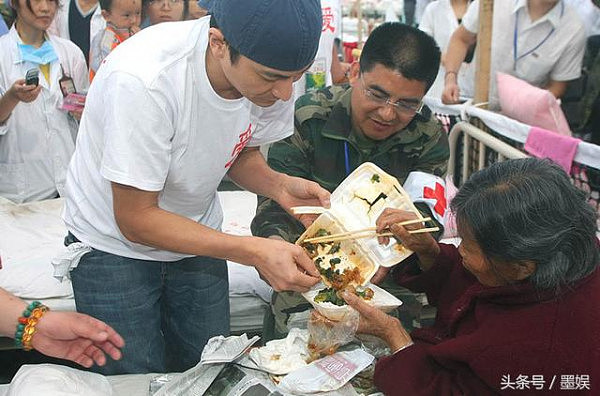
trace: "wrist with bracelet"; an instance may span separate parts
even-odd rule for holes
[[[41,318],[50,309],[38,301],[34,301],[23,311],[22,316],[18,318],[18,322],[15,334],[15,345],[20,348],[22,348],[26,351],[33,349],[32,344],[32,339],[36,330],[36,326]]]

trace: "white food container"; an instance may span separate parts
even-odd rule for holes
[[[301,244],[306,239],[315,235],[319,229],[324,229],[333,234],[374,227],[377,219],[386,207],[390,207],[415,213],[417,218],[423,218],[397,179],[391,176],[372,163],[363,163],[342,182],[331,195],[331,208],[319,216],[300,237],[296,243]],[[345,240],[340,242],[340,251],[353,259],[349,262],[355,262],[359,267],[363,280],[360,285],[365,286],[381,266],[390,267],[405,259],[413,253],[392,238],[387,246],[380,245],[376,237]],[[339,307],[329,303],[318,303],[313,300],[316,294],[326,286],[322,283],[302,295],[325,316],[334,321],[333,317],[343,317],[349,310],[348,306]],[[381,296],[382,301],[372,301],[373,305],[384,308],[390,306],[390,310],[400,305],[401,301],[377,286],[368,284],[373,290],[377,289],[374,298]],[[389,301],[384,305],[383,300]]]
[[[348,305],[338,306],[329,302],[320,303],[314,301],[315,296],[317,295],[319,291],[326,287],[323,283],[319,283],[303,294],[303,295],[320,314],[333,321],[340,321],[350,314],[351,309]],[[371,300],[366,300],[367,303],[385,312],[388,312],[396,308],[402,304],[403,302],[385,290],[373,284],[368,283],[364,286],[371,288],[374,293]]]

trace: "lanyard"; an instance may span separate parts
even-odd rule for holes
[[[516,14],[515,19],[514,31],[513,42],[513,70],[516,71],[517,63],[519,60],[527,56],[535,51],[545,43],[551,36],[555,30],[554,26],[550,31],[535,47],[519,56],[518,55],[518,29],[519,9]],[[564,2],[565,1],[561,0],[561,13],[560,17],[562,18],[564,11]]]
[[[350,169],[349,156],[348,144],[347,141],[344,141],[344,153],[345,165],[346,175],[347,177],[350,173]]]

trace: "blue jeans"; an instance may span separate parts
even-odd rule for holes
[[[94,249],[83,256],[78,266],[71,273],[77,311],[91,315],[111,325],[125,340],[122,359],[117,361],[107,358],[106,366],[91,369],[104,375],[157,372],[179,372],[187,370],[199,362],[204,345],[213,335],[229,335],[229,309],[227,264],[224,260],[207,257],[192,257],[173,262],[161,262],[132,259],[111,254]],[[70,233],[65,244],[77,241]]]

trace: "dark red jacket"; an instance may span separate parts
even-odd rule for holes
[[[600,270],[596,271],[557,296],[554,292],[538,292],[528,283],[499,287],[485,287],[462,266],[461,258],[455,246],[440,244],[441,252],[434,268],[422,274],[413,265],[400,269],[396,279],[400,284],[418,292],[426,292],[430,303],[437,306],[438,312],[434,326],[415,330],[411,335],[416,344],[391,356],[380,359],[375,369],[375,385],[387,395],[465,395],[481,396],[493,394],[536,395],[542,394],[569,395],[600,395]],[[577,387],[579,391],[567,391]]]

